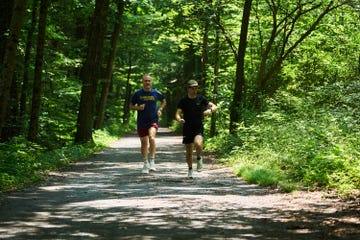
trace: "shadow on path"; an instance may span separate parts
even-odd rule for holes
[[[70,170],[60,173],[52,173],[52,178],[45,185],[20,192],[8,194],[3,200],[0,206],[0,239],[191,239],[346,239],[360,239],[359,207],[352,208],[336,199],[324,199],[321,192],[287,194],[267,191],[268,189],[249,184],[233,176],[228,168],[209,162],[202,173],[196,173],[193,181],[186,178],[187,171],[181,137],[177,136],[165,129],[160,129],[157,138],[157,172],[147,175],[140,174],[142,165],[139,149],[140,142],[136,134],[130,134],[115,143],[109,148],[84,161],[74,164]]]

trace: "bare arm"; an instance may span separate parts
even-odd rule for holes
[[[181,117],[182,113],[182,109],[179,109],[179,107],[176,111],[175,117],[176,121],[177,121],[182,124],[185,123],[185,120]]]
[[[165,107],[167,102],[166,103],[166,99],[163,99],[161,102],[161,104],[158,110],[158,113],[157,113],[159,117],[162,115],[162,112]]]
[[[217,109],[217,107],[214,103],[210,102],[208,104],[208,109],[204,111],[204,115],[206,116],[211,114],[211,113],[216,111]]]

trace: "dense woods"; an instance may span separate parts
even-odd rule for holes
[[[162,126],[171,127],[175,130],[180,127],[173,121],[177,101],[185,92],[184,83],[191,78],[200,82],[200,91],[219,106],[219,111],[206,121],[207,128],[206,148],[234,167],[236,173],[249,181],[264,185],[275,185],[289,191],[300,187],[336,189],[338,193],[356,195],[360,185],[360,122],[359,118],[360,90],[360,2],[356,0],[234,0],[131,0],[59,1],[37,0],[7,0],[0,3],[0,102],[0,191],[5,191],[38,179],[38,174],[81,157],[96,149],[99,143],[94,140],[94,134],[116,136],[133,129],[135,115],[129,111],[128,103],[131,93],[141,87],[141,76],[147,72],[154,77],[154,87],[166,93],[168,105],[161,121]]]

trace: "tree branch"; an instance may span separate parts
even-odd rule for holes
[[[235,59],[237,59],[237,49],[234,43],[231,39],[227,33],[225,29],[222,25],[218,20],[214,19],[215,24],[218,26],[225,38],[227,43],[229,44],[233,54],[234,54]]]

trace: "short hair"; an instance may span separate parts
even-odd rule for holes
[[[143,80],[145,77],[149,77],[151,79],[153,78],[149,75],[151,74],[144,74],[143,76]]]

